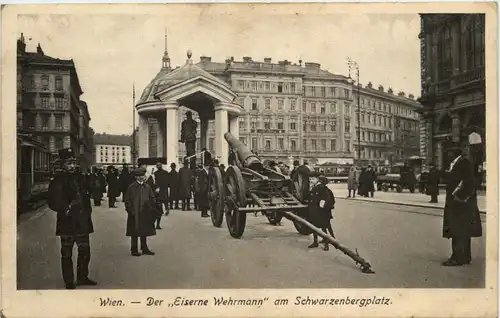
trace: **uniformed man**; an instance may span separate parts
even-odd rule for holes
[[[323,174],[318,177],[311,177],[310,181],[313,186],[310,193],[309,210],[309,219],[312,224],[321,229],[325,233],[329,232],[331,236],[334,236],[330,221],[332,218],[332,210],[335,204],[335,199],[333,193],[327,186],[328,180]],[[313,231],[313,242],[308,248],[314,248],[318,247],[318,235]],[[329,250],[328,243],[325,239],[322,241],[325,251]]]
[[[91,256],[89,234],[94,232],[91,216],[92,210],[90,200],[84,185],[75,174],[76,160],[72,149],[68,148],[59,150],[59,157],[63,165],[63,171],[55,176],[55,178],[50,182],[48,194],[48,204],[50,209],[57,212],[56,231],[56,235],[60,236],[61,244],[61,261],[63,279],[67,290],[75,288],[72,254],[73,246],[76,242],[78,248],[77,269],[77,278],[76,285],[97,285],[97,283],[88,277],[89,269],[88,269]]]
[[[180,142],[184,143],[186,148],[186,153],[187,157],[194,155],[196,150],[196,143],[197,123],[192,117],[192,112],[187,110],[186,115],[186,119],[182,122],[181,127],[181,137]],[[193,167],[196,163],[196,157],[192,157],[190,161]]]

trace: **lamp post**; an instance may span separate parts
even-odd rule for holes
[[[357,152],[358,156],[357,156],[359,161],[361,161],[361,145],[360,140],[361,135],[360,106],[360,82],[359,78],[360,76],[359,67],[358,63],[354,61],[349,57],[347,57],[347,62],[349,69],[349,78],[352,82],[351,73],[352,69],[356,71],[357,93],[357,135],[358,147]]]

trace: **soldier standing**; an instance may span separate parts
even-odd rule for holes
[[[178,195],[179,179],[179,175],[177,171],[176,170],[176,165],[175,163],[171,163],[170,168],[171,166],[171,170],[169,173],[169,178],[168,178],[170,194],[169,193],[170,209],[174,209],[174,201],[175,203],[175,209],[179,209],[178,201],[179,199]]]
[[[94,232],[91,214],[92,210],[91,206],[90,199],[85,189],[85,185],[76,177],[75,172],[76,161],[72,148],[68,148],[59,150],[59,156],[63,164],[63,171],[59,174],[50,182],[48,194],[48,204],[50,209],[57,212],[56,231],[56,235],[60,236],[61,244],[61,258],[62,274],[66,289],[75,289],[73,264],[72,257],[73,246],[75,242],[78,248],[77,267],[77,285],[88,285],[93,286],[98,284],[88,277],[89,272],[88,268],[91,256],[89,234]]]

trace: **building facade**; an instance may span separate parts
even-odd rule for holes
[[[305,159],[314,164],[329,163],[346,164],[353,163],[355,158],[357,124],[356,89],[349,77],[334,74],[322,69],[320,63],[298,61],[296,64],[286,60],[273,63],[271,58],[265,58],[263,62],[255,61],[250,57],[243,57],[242,62],[229,58],[224,62],[214,62],[210,57],[202,56],[196,66],[227,84],[237,96],[235,102],[243,108],[238,119],[239,139],[265,160],[271,160],[288,162]],[[414,110],[420,106],[413,98],[407,98],[403,95],[396,96],[388,92],[372,89],[371,85],[360,90],[361,100],[367,104],[361,115],[362,119],[362,158],[373,162],[388,159],[393,149],[384,143],[411,137],[401,137],[391,128],[395,121],[403,126],[413,129],[409,135],[418,134],[418,117]],[[151,102],[155,87],[161,87],[169,72],[175,72],[178,68],[171,70],[167,49],[165,49],[162,69],[152,82],[146,87],[137,104],[139,108]],[[155,118],[149,118],[149,157],[159,157],[162,152],[161,123]],[[207,149],[213,153],[216,147],[214,120],[210,120],[208,124]],[[401,155],[418,153],[418,139],[408,147],[402,145]],[[178,117],[179,124],[185,117],[185,112],[189,109],[181,107]],[[178,158],[185,157],[185,148],[180,146]],[[379,107],[381,103],[385,105],[392,105],[385,111]],[[199,136],[197,146],[197,152],[202,148]],[[195,120],[201,125],[197,114],[193,113]],[[381,121],[382,114],[391,120]]]
[[[27,52],[23,34],[18,40],[18,56],[23,56],[17,62],[23,64],[17,68],[22,70],[18,75],[17,121],[18,133],[29,134],[44,144],[49,151],[56,155],[61,148],[72,148],[79,161],[84,170],[92,164],[92,150],[88,132],[90,120],[91,120],[86,103],[79,99],[83,93],[73,60],[62,60],[45,55],[39,43],[36,52]]]
[[[95,159],[95,164],[101,166],[108,166],[112,165],[117,166],[124,164],[132,164],[132,137],[128,135],[97,134],[94,135]]]
[[[421,14],[421,28],[419,36],[421,44],[421,76],[422,96],[420,101],[423,106],[422,112],[423,120],[421,124],[421,155],[433,162],[441,169],[446,169],[454,158],[449,157],[447,150],[451,147],[459,147],[470,153],[469,136],[474,133],[479,135],[481,140],[480,150],[477,154],[477,160],[482,162],[485,158],[485,68],[485,14]]]

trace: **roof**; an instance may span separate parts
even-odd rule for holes
[[[132,143],[132,136],[128,135],[121,135],[105,134],[107,133],[101,134],[98,133],[93,136],[94,145],[109,145],[130,146]]]
[[[45,63],[49,64],[53,64],[69,66],[74,66],[73,60],[67,60],[55,58],[40,53],[30,52],[26,52],[24,55],[25,60],[30,63],[39,63],[43,64]]]
[[[228,84],[209,73],[199,66],[193,63],[189,59],[186,64],[171,71],[165,68],[162,68],[152,81],[145,88],[137,104],[137,105],[157,101],[155,95],[159,92],[168,88],[197,77],[204,77],[230,89],[232,88]]]

